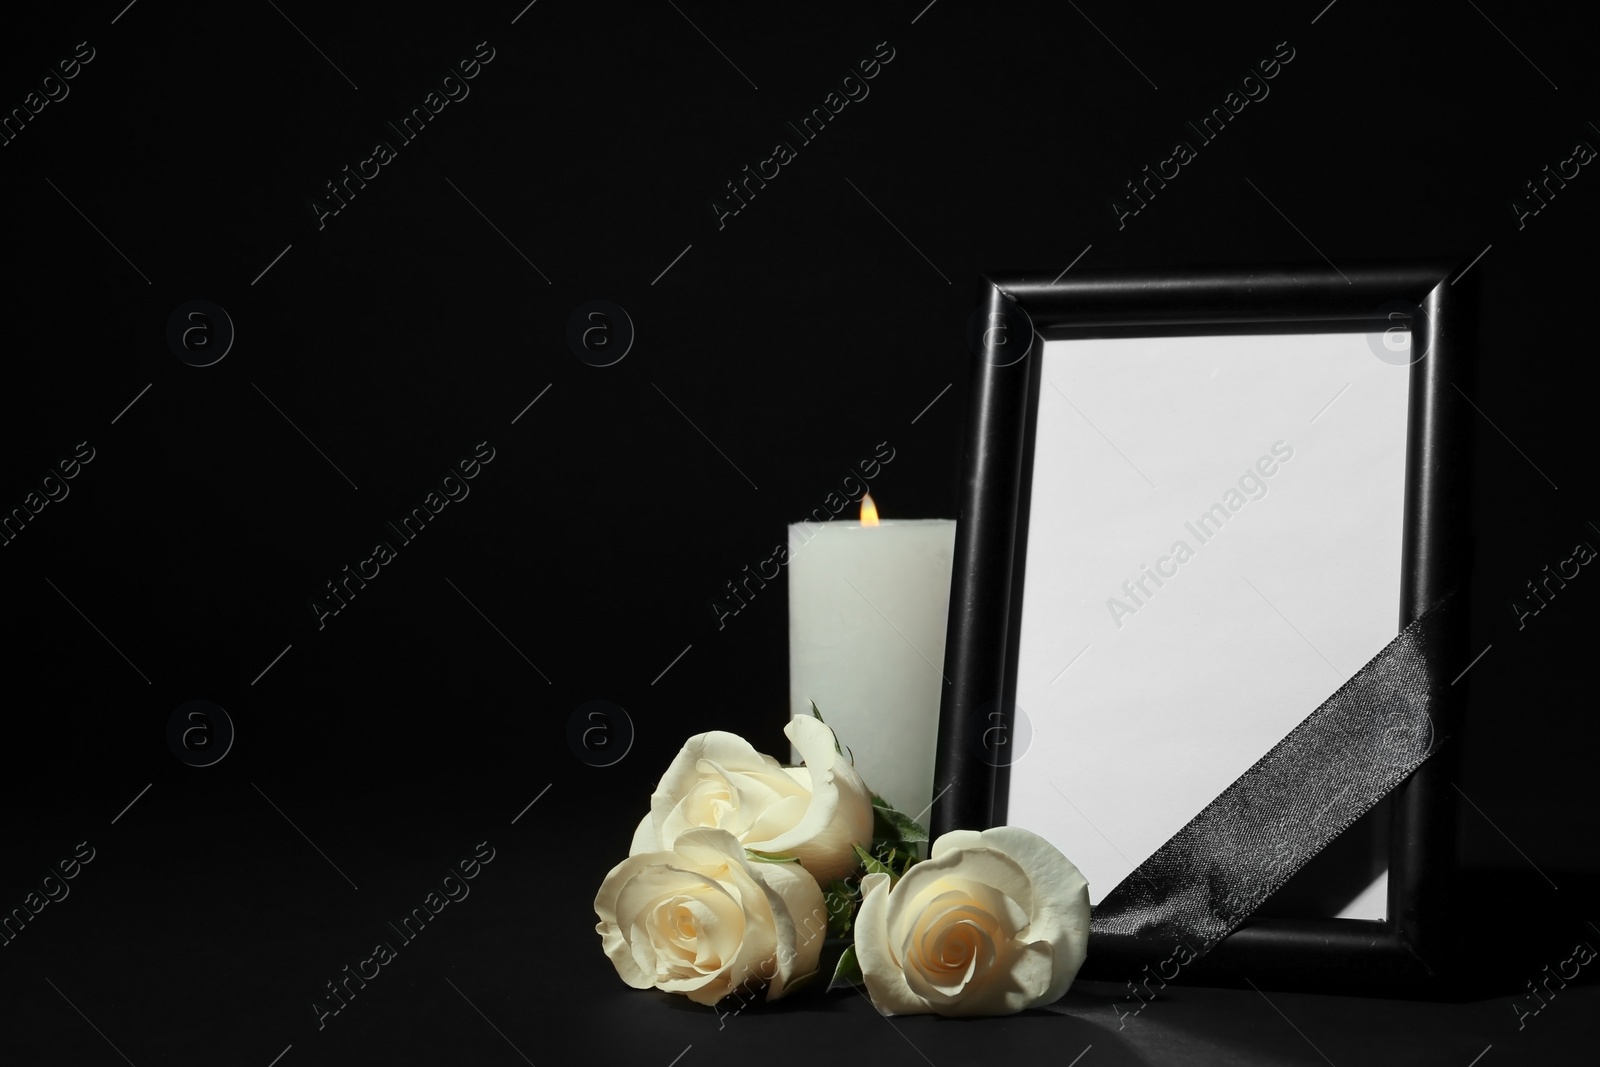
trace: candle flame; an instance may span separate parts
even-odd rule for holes
[[[876,506],[869,493],[865,493],[861,501],[860,522],[861,526],[866,527],[879,525],[878,512]]]

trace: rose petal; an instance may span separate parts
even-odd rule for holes
[[[848,875],[857,865],[852,846],[871,841],[873,818],[870,794],[855,768],[838,754],[834,732],[818,719],[804,716],[791,719],[784,731],[806,763],[812,785],[811,800],[801,819],[781,834],[757,840],[747,839],[748,847],[797,857],[820,885]]]
[[[790,983],[817,970],[827,930],[827,912],[822,892],[814,878],[796,864],[754,862],[748,864],[757,881],[767,892],[777,935],[776,968],[767,989],[767,1000],[777,1000],[785,994]]]
[[[664,773],[651,797],[651,812],[659,840],[664,847],[671,847],[672,836],[663,832],[663,825],[684,800],[692,794],[700,780],[697,767],[701,760],[708,760],[727,768],[758,770],[763,767],[763,757],[743,737],[724,731],[712,731],[692,736],[673,759]],[[694,825],[692,815],[684,820]]]
[[[881,873],[867,874],[861,884],[862,899],[854,922],[856,957],[873,1004],[885,1015],[903,1015],[927,1013],[932,1010],[925,999],[916,994],[908,984],[900,961],[891,949],[888,936],[889,876]]]
[[[1004,843],[1010,839],[989,837],[990,831],[952,831],[941,836],[930,850],[930,861],[943,860],[942,868],[975,882],[994,887],[1016,902],[1026,914],[1033,916],[1035,890],[1031,868],[1009,853]]]
[[[778,852],[782,849],[772,848],[773,842],[780,840],[790,829],[803,821],[812,802],[810,794],[800,796],[785,797],[771,803],[749,825],[743,837],[748,846],[759,851]]]
[[[968,988],[989,978],[997,958],[1004,950],[1007,942],[995,939],[985,927],[995,921],[972,908],[959,908],[946,913],[942,921],[932,926],[929,931],[936,943],[952,935],[965,936],[969,951],[964,965],[958,970],[943,965],[935,966],[928,956],[939,951],[941,945],[917,944],[914,956],[908,959],[905,973],[908,985],[940,1013],[949,1014],[949,1006],[961,999]]]
[[[630,934],[627,944],[632,961],[641,974],[648,976],[650,985],[659,979],[661,968],[658,955],[651,940],[647,927],[641,922],[634,922],[630,928]]]
[[[694,950],[692,961],[694,969],[701,973],[714,973],[723,969],[726,961],[735,957],[741,947],[746,921],[745,913],[725,894],[704,892],[697,894],[680,907],[692,914],[691,942]]]
[[[953,1017],[991,1016],[1012,1014],[1050,1002],[1044,999],[1052,979],[1052,950],[1048,942],[1040,941],[1029,944],[1011,942],[1003,956],[998,957],[990,969],[988,981],[974,981],[969,984],[963,996],[940,1008],[941,1014]]]
[[[1007,941],[1016,938],[1028,929],[1031,919],[1014,900],[995,887],[965,877],[961,867],[957,866],[954,871],[939,878],[927,892],[937,889],[937,895],[929,899],[927,905],[917,904],[917,909],[925,913],[954,906],[962,902],[974,905],[996,921],[991,936]]]
[[[626,983],[637,988],[655,987],[685,994],[700,1003],[713,1004],[729,992],[728,966],[708,975],[704,971],[715,959],[736,963],[775,954],[772,924],[759,921],[766,913],[765,895],[745,871],[742,845],[727,831],[706,828],[690,834],[682,849],[651,852],[629,857],[609,872],[594,901],[603,948]],[[683,950],[671,951],[679,938],[662,926],[662,904],[695,899],[707,910],[699,913],[695,959],[689,959]],[[751,900],[761,909],[753,922],[744,907]]]
[[[1042,837],[1020,827],[1004,826],[981,831],[982,843],[1003,853],[1028,873],[1034,892],[1030,926],[1026,936],[1029,941],[1044,941],[1053,947],[1052,979],[1037,1001],[1041,1005],[1059,999],[1070,986],[1086,957],[1091,913],[1087,880],[1076,866],[1053,845]]]
[[[787,732],[813,768],[785,768],[737,735],[717,730],[693,736],[674,758],[652,794],[649,818],[636,829],[630,845],[630,855],[672,848],[680,835],[697,827],[715,827],[734,833],[748,848],[796,857],[820,886],[848,875],[857,867],[852,845],[870,841],[874,822],[870,794],[853,767],[837,754],[833,730],[814,718],[793,720]]]
[[[893,930],[893,914],[897,912],[910,915],[912,921],[905,925],[905,932],[896,945],[898,958],[906,968],[919,964],[921,955],[920,946],[944,924],[947,918],[965,908],[970,909],[974,902],[971,895],[960,889],[944,889],[942,880],[933,889],[918,896],[893,900],[891,904],[891,930]],[[998,926],[990,916],[991,925]]]
[[[915,926],[928,904],[940,897],[943,893],[958,888],[946,882],[947,876],[963,861],[960,853],[928,858],[914,865],[896,883],[887,921],[887,935],[892,945],[903,946],[912,935]]]
[[[713,980],[687,993],[692,1001],[713,1006],[743,982],[772,968],[764,965],[775,957],[779,938],[765,887],[754,874],[744,858],[743,846],[727,831],[700,827],[682,834],[674,844],[675,862],[700,869],[713,886],[738,903],[737,913],[719,926],[738,927],[737,941],[719,930],[707,931],[707,936],[719,939],[724,967]],[[659,987],[677,992],[669,983]]]
[[[694,829],[677,838],[675,852],[686,861],[698,863],[743,901],[744,941],[724,972],[726,980],[723,997],[741,987],[753,989],[765,983],[768,999],[779,999],[790,982],[816,970],[826,932],[826,906],[816,881],[797,865],[746,860],[743,848],[726,830]]]
[[[667,810],[653,812],[663,846],[670,848],[678,835],[689,829],[709,827],[727,830],[742,838],[749,818],[740,805],[740,799],[714,762],[702,760],[696,766],[697,778]],[[652,805],[657,807],[657,797],[652,796]]]
[[[933,1011],[952,1016],[1009,1014],[1055,1001],[1067,990],[1086,956],[1090,912],[1086,879],[1050,842],[1022,828],[1002,827],[984,831],[954,831],[934,842],[929,860],[917,864],[889,890],[886,875],[871,876],[876,893],[864,898],[856,923],[856,948],[871,993],[881,1009],[899,1014]]]
[[[628,937],[623,934],[618,921],[617,899],[631,877],[644,867],[648,861],[630,858],[612,868],[603,880],[594,902],[594,908],[600,920],[595,929],[602,939],[602,947],[624,981],[633,988],[648,988],[654,984],[654,969],[653,954],[643,960],[636,959]]]

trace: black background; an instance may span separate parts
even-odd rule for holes
[[[1587,568],[1519,630],[1508,598],[1600,532],[1589,440],[1597,183],[1587,166],[1520,229],[1510,201],[1597,131],[1592,28],[1564,10],[1494,3],[1230,5],[724,4],[345,5],[112,3],[4,16],[0,107],[12,109],[82,40],[95,57],[0,153],[6,207],[0,505],[9,512],[82,440],[95,459],[0,552],[0,598],[7,619],[0,908],[10,909],[82,840],[96,859],[0,953],[6,1062],[262,1064],[328,1062],[524,1062],[698,1063],[800,1047],[807,1055],[988,1063],[1026,1052],[1093,1062],[1287,1062],[1527,1060],[1587,1045],[1594,1003],[1573,990],[1518,1028],[1510,998],[1594,930],[1593,651],[1600,583]],[[969,357],[963,340],[979,270],[1062,269],[1073,269],[1447,257],[1478,273],[1483,296],[1475,516],[1475,648],[1460,816],[1482,1000],[1450,1006],[1174,987],[1119,1032],[1112,987],[1085,983],[1052,1009],[1004,1021],[879,1020],[855,993],[801,1000],[725,1020],[685,1000],[624,989],[599,949],[590,903],[671,755],[689,734],[722,727],[783,753],[788,618],[780,579],[720,627],[710,602],[884,441],[896,452],[872,489],[887,515],[953,518]],[[308,1002],[482,840],[497,852],[462,900],[320,1032]],[[321,629],[309,603],[482,440],[496,457],[425,531]],[[307,204],[483,40],[495,58],[323,228]],[[1120,229],[1111,201],[1285,40],[1295,56],[1212,144]],[[167,718],[192,698],[225,707],[238,736],[221,763],[187,767],[167,748]],[[167,317],[192,298],[225,307],[238,336],[220,364],[192,368],[167,347]],[[565,342],[571,311],[596,298],[624,306],[638,334],[621,363],[587,366]],[[592,698],[626,707],[637,736],[619,764],[591,768],[567,745],[568,716]],[[812,144],[787,128],[885,40],[894,57]],[[798,157],[720,228],[710,201],[783,138]]]

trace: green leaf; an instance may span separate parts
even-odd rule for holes
[[[853,925],[854,916],[859,903],[858,891],[843,881],[835,880],[825,889],[823,894],[828,916],[828,932],[831,937],[843,937],[848,936]]]
[[[818,721],[825,722],[814,700],[810,702],[810,707],[813,715]],[[837,734],[835,734],[835,746],[837,754],[843,754],[843,750],[838,739]],[[853,756],[851,762],[853,766]]]
[[[827,989],[830,992],[837,988],[862,983],[864,979],[856,957],[855,946],[851,945],[845,949],[836,967]]]
[[[896,843],[879,841],[874,843],[871,854],[881,865],[889,871],[893,880],[897,881],[920,859],[916,846],[901,849]]]
[[[875,797],[874,806],[874,839],[902,843],[917,843],[929,841],[928,832],[917,822],[887,804],[879,804]]]
[[[854,845],[854,850],[860,860],[865,871],[870,874],[877,873],[888,875],[893,881],[896,877],[895,872],[870,853],[863,849],[858,845]]]
[[[784,996],[812,985],[819,981],[821,976],[821,971],[817,970],[803,976],[793,979],[786,984],[784,991]]]
[[[763,852],[757,850],[745,848],[747,858],[762,862],[779,863],[790,863],[799,864],[800,860],[796,857],[779,854]]]

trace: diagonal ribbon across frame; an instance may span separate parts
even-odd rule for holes
[[[1093,910],[1091,929],[1096,934],[1181,940],[1201,956],[1231,932],[1311,858],[1398,785],[1438,748],[1431,712],[1444,688],[1442,647],[1463,598],[1453,591],[1403,630],[1293,730],[1121,882]]]

